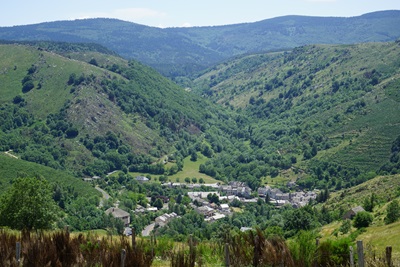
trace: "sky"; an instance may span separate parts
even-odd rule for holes
[[[9,26],[33,24],[52,21],[82,19],[87,18],[114,18],[154,27],[182,27],[223,25],[258,21],[279,16],[290,15],[324,16],[345,17],[358,16],[366,13],[383,10],[400,10],[400,0],[35,0],[2,0],[0,11],[0,26]]]

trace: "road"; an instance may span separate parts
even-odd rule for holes
[[[95,186],[95,189],[102,193],[102,199],[100,200],[99,207],[102,207],[103,206],[103,202],[104,200],[108,200],[111,196],[105,191],[99,187],[97,186]]]
[[[145,228],[142,232],[142,236],[150,236],[151,231],[154,229],[155,225],[155,223],[153,223],[149,225],[145,227]]]

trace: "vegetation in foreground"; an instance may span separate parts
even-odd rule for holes
[[[316,265],[323,266],[347,266],[350,262],[350,246],[354,245],[352,241],[346,238],[324,241],[316,245],[314,232],[301,232],[292,240],[286,241],[278,236],[269,236],[259,230],[238,233],[234,236],[227,237],[225,242],[196,242],[190,238],[186,242],[178,244],[166,239],[139,239],[121,236],[98,236],[92,233],[75,235],[71,235],[68,231],[48,232],[32,232],[24,231],[18,233],[0,230],[0,256],[2,260],[0,266],[87,266],[137,266],[141,267],[150,266],[192,267],[197,266],[231,266],[235,267],[250,266],[286,266],[307,267]],[[374,254],[366,249],[365,254],[365,261],[368,265],[381,266],[387,266],[386,258],[383,253]],[[19,256],[15,248],[18,242],[21,248]],[[392,262],[397,265],[398,259],[393,258]]]

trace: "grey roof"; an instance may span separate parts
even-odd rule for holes
[[[352,208],[351,210],[356,213],[363,211],[365,211],[363,207],[359,206]]]
[[[106,214],[110,214],[110,213],[116,218],[121,218],[126,217],[131,215],[127,212],[119,208],[113,207],[110,208],[106,210]]]

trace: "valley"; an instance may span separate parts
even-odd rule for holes
[[[205,266],[221,265],[224,260],[223,246],[219,247],[214,259],[208,248],[220,243],[229,245],[231,252],[240,249],[234,245],[239,243],[251,250],[232,253],[231,257],[253,253],[249,259],[235,259],[242,264],[267,254],[267,249],[258,252],[255,236],[264,242],[281,242],[280,248],[289,250],[291,266],[308,266],[297,243],[314,250],[316,237],[332,250],[331,264],[338,266],[349,261],[337,251],[347,250],[361,237],[383,253],[385,246],[395,246],[375,237],[397,229],[400,212],[399,204],[400,142],[400,35],[397,28],[398,10],[367,14],[346,20],[346,27],[342,19],[290,16],[252,23],[212,27],[159,29],[111,19],[93,19],[0,28],[0,110],[0,226],[21,230],[10,211],[20,182],[27,181],[45,185],[42,195],[52,199],[50,230],[66,229],[77,233],[102,229],[107,236],[122,235],[128,228],[139,234],[151,224],[154,229],[141,238],[144,251],[160,258],[160,266],[173,264],[174,258],[165,252],[177,244],[187,244],[191,254],[193,238],[200,251],[195,261],[204,261]],[[350,221],[343,216],[358,205],[364,210]],[[153,237],[161,242],[154,253]],[[397,260],[400,252],[393,251]],[[34,191],[28,198],[39,194]],[[347,34],[340,33],[352,28]],[[82,35],[90,29],[91,34]]]

